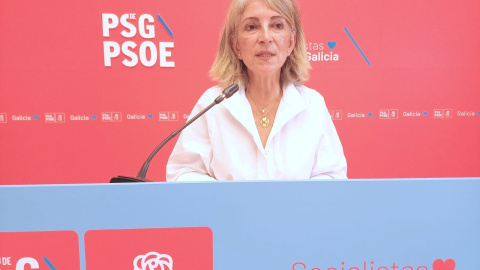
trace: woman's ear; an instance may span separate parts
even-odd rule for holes
[[[231,44],[233,50],[239,59],[242,60],[242,58],[240,50],[238,46],[238,44],[237,39],[232,37]]]
[[[290,40],[290,44],[288,45],[290,45],[288,49],[288,56],[292,53],[295,47],[296,41],[296,32],[292,32]]]

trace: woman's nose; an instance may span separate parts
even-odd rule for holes
[[[267,24],[261,28],[259,40],[262,43],[271,43],[272,41],[272,32],[271,34],[270,29]]]

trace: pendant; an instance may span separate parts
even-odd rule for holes
[[[265,117],[261,118],[260,123],[260,125],[264,128],[268,127],[269,125],[269,120],[270,122],[269,117],[268,119],[265,115]]]
[[[266,106],[265,108],[264,106],[261,111],[263,111],[261,112],[265,114],[267,110]]]

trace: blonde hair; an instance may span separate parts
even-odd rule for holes
[[[233,41],[237,36],[237,31],[240,18],[250,0],[233,0],[228,12],[225,22],[215,60],[210,70],[210,74],[211,78],[219,82],[221,86],[225,87],[234,83],[247,87],[248,83],[248,77],[247,68],[243,62],[236,55],[232,47]],[[308,80],[310,65],[307,58],[304,33],[301,27],[300,17],[295,0],[261,0],[269,7],[281,14],[287,21],[292,31],[292,35],[296,35],[296,42],[293,51],[287,58],[281,69],[280,83],[283,87],[291,83],[298,85]]]

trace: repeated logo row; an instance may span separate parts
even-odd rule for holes
[[[345,114],[343,110],[330,110],[329,113],[333,120],[342,120],[345,118],[351,119],[360,118],[369,118],[388,119],[399,119],[399,117],[406,118],[413,118],[432,117],[435,119],[449,119],[454,117],[471,117],[480,116],[480,111],[475,112],[470,110],[459,110],[455,113],[453,109],[434,109],[432,113],[425,111],[404,111],[400,113],[398,109],[381,109],[377,114],[370,112],[345,112]]]
[[[426,111],[404,111],[400,113],[398,109],[381,109],[378,113],[368,112],[345,112],[342,110],[330,110],[329,113],[333,120],[337,120],[361,118],[395,119],[404,118],[411,118],[432,117],[435,119],[449,119],[455,117],[480,117],[480,111],[475,112],[470,110],[459,110],[455,112],[453,109],[434,109],[433,113]],[[124,114],[121,112],[102,112],[99,116],[95,115],[75,114],[69,114],[68,118],[66,113],[45,113],[43,118],[39,115],[13,115],[9,118],[8,113],[0,113],[0,123],[7,123],[8,120],[15,121],[43,121],[46,123],[66,123],[66,121],[91,121],[112,122],[122,122],[125,120],[147,120],[155,118],[153,114]],[[177,111],[158,112],[158,121],[179,121],[179,115]],[[188,115],[184,114],[182,119],[187,119]]]
[[[90,121],[113,122],[121,122],[125,120],[146,120],[155,118],[153,114],[125,114],[125,115],[121,112],[103,112],[99,115],[71,114],[67,117],[66,113],[45,113],[43,118],[39,115],[13,115],[9,118],[8,114],[4,113],[0,113],[0,123],[7,123],[8,120],[15,121],[43,121],[46,123],[64,123],[67,121]],[[178,112],[174,111],[169,111],[165,112],[158,112],[158,121],[178,121],[179,119]]]

